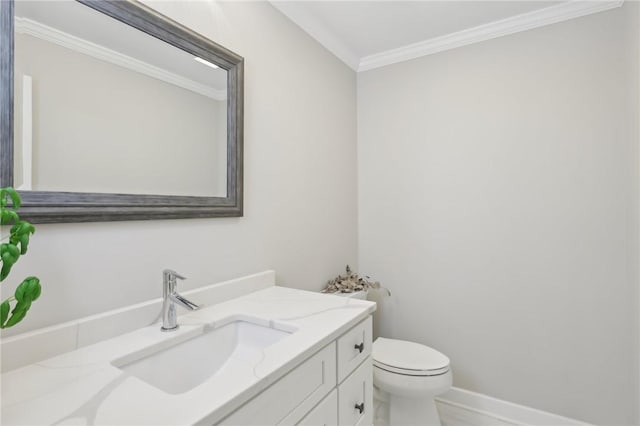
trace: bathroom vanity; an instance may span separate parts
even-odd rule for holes
[[[2,424],[179,424],[266,425],[270,424],[333,425],[363,425],[372,423],[372,365],[371,361],[372,325],[371,314],[375,309],[375,303],[274,286],[273,273],[268,273],[256,287],[256,279],[241,296],[242,282],[235,286],[225,283],[184,293],[197,303],[206,305],[200,310],[178,317],[180,328],[175,332],[162,333],[159,322],[91,344],[83,345],[82,341],[88,342],[86,333],[118,323],[120,317],[130,318],[159,305],[158,300],[66,325],[77,336],[76,349],[5,372],[2,376]],[[18,346],[23,352],[61,331],[54,327],[49,330],[27,333],[3,341],[3,353],[13,357]]]

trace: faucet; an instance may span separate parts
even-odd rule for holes
[[[163,297],[162,318],[163,324],[160,331],[174,331],[178,329],[176,307],[176,303],[191,311],[199,309],[199,306],[189,301],[177,293],[176,289],[177,285],[176,279],[184,280],[186,278],[171,270],[167,269],[163,271]]]

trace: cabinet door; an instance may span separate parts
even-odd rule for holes
[[[372,319],[370,315],[366,319],[348,331],[337,340],[338,372],[338,383],[342,382],[348,375],[370,355],[372,347]]]
[[[304,419],[297,426],[334,426],[338,424],[338,392],[335,388],[323,401],[304,417]]]
[[[358,426],[371,425],[373,420],[373,389],[372,362],[369,356],[338,388],[338,403],[339,425],[344,426],[360,425]]]
[[[335,343],[331,343],[297,367],[271,386],[221,421],[219,425],[259,425],[294,424],[300,419],[336,386],[336,356]]]

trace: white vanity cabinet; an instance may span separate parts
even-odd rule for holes
[[[1,341],[4,368],[6,356],[13,359],[12,368],[2,373],[2,385],[12,392],[0,398],[0,424],[20,426],[67,423],[78,418],[97,426],[144,424],[181,425],[235,425],[252,426],[275,425],[370,425],[372,421],[372,314],[377,306],[372,302],[276,286],[273,271],[224,283],[216,284],[185,295],[207,307],[178,317],[181,328],[171,333],[162,333],[157,323],[139,328],[128,323],[135,318],[154,318],[160,308],[157,300],[114,311],[98,318],[89,317],[80,321],[8,338]],[[68,346],[54,346],[59,353],[30,353],[60,339]],[[124,369],[138,362],[148,370],[133,372]],[[125,324],[132,329],[121,335],[114,331]],[[116,334],[106,335],[103,329]]]
[[[373,397],[371,349],[372,341],[372,320],[369,316],[307,359],[268,388],[221,421],[219,425],[301,425],[310,426],[321,425],[360,426],[372,424],[373,414]]]

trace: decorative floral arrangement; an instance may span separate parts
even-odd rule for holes
[[[21,203],[21,198],[14,188],[0,188],[0,225],[7,225],[12,224],[7,242],[0,244],[0,258],[1,262],[0,277],[0,282],[7,278],[13,266],[22,255],[26,254],[31,234],[35,233],[35,227],[30,223],[20,219],[18,213]],[[0,305],[0,328],[9,328],[20,322],[26,315],[31,306],[32,302],[39,298],[41,291],[40,279],[31,275],[23,280],[16,289],[14,295],[4,300]],[[15,302],[12,311],[11,304]],[[10,200],[12,205],[8,206]]]
[[[354,273],[348,265],[346,267],[346,275],[341,275],[329,281],[326,286],[322,291],[324,293],[352,293],[360,291],[367,291],[370,289],[378,290],[383,289],[390,295],[389,290],[381,286],[378,281],[371,281],[370,277],[366,276],[363,278]]]

